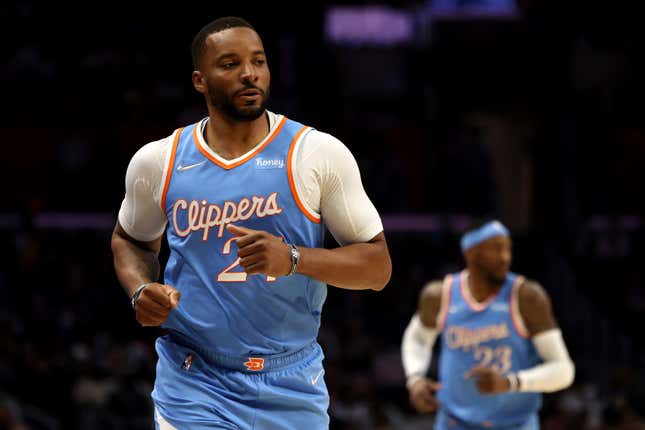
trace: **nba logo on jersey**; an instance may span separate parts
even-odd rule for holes
[[[181,367],[184,371],[188,371],[190,368],[192,364],[194,358],[194,354],[190,353],[185,358]]]

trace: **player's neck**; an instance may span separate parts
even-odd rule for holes
[[[476,270],[468,270],[467,286],[472,297],[478,302],[482,302],[489,298],[489,297],[498,293],[503,284],[494,282]]]
[[[268,117],[266,110],[259,118],[251,121],[242,121],[236,120],[217,114],[213,114],[209,115],[209,119],[204,129],[204,139],[210,148],[220,156],[226,159],[233,159],[242,156],[259,144],[268,134],[270,129]]]

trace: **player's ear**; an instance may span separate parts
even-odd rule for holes
[[[192,80],[194,88],[199,92],[203,94],[204,94],[206,90],[205,85],[205,80],[201,72],[197,70],[195,70],[192,74]]]

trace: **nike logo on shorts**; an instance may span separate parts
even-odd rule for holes
[[[311,378],[311,382],[313,386],[314,385],[318,382],[320,378],[323,374],[324,373],[324,369],[321,369],[317,375],[313,378]]]

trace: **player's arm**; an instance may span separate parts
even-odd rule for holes
[[[303,249],[300,272],[340,288],[356,290],[368,289],[380,290],[385,287],[391,276],[391,261],[379,214],[364,190],[357,162],[347,147],[331,135],[314,131],[307,136],[311,148],[317,145],[318,151],[309,157],[316,162],[311,170],[304,170],[307,162],[299,163],[300,175],[317,174],[319,191],[319,211],[326,226],[341,246],[333,249]]]
[[[401,348],[403,366],[406,378],[406,385],[409,391],[410,402],[421,413],[434,411],[438,405],[434,395],[439,386],[437,382],[429,379],[425,376],[428,370],[432,356],[432,349],[439,333],[436,323],[441,306],[442,296],[442,282],[434,281],[424,287],[419,297],[418,310],[413,316],[404,333]]]
[[[384,234],[381,232],[366,242],[351,244],[333,249],[313,248],[302,248],[302,262],[298,272],[340,288],[355,290],[371,289],[379,291],[385,287],[391,276],[391,262]]]
[[[342,246],[332,249],[297,247],[301,255],[297,267],[297,272],[340,288],[356,290],[370,289],[379,290],[384,288],[391,276],[391,262],[380,218],[374,206],[367,196],[363,187],[358,166],[350,151],[339,141],[328,134],[312,131],[303,139],[304,153],[299,155],[294,165],[294,180],[298,194],[309,211],[320,216],[329,230]],[[273,276],[283,276],[289,273],[292,266],[289,246],[268,233],[231,226],[227,230],[240,237],[237,242],[241,266],[250,274],[262,273]]]
[[[112,236],[111,245],[114,265],[117,277],[120,283],[129,297],[131,297],[140,285],[153,282],[159,279],[160,267],[158,256],[160,250],[162,238],[160,237],[152,241],[139,241],[130,236],[117,220]]]
[[[550,300],[547,293],[537,282],[525,281],[520,287],[518,295],[518,304],[522,320],[542,361],[539,365],[506,375],[501,375],[491,367],[477,366],[468,372],[467,377],[475,378],[477,387],[480,392],[487,394],[494,394],[509,391],[542,392],[551,392],[560,390],[569,386],[573,381],[575,369],[553,314]]]
[[[521,391],[551,392],[561,390],[571,385],[574,379],[575,367],[570,357],[560,329],[557,325],[552,310],[551,302],[547,293],[538,283],[526,280],[519,289],[518,298],[520,313],[534,345],[543,362],[535,367],[522,370],[513,375],[509,376],[513,389]]]
[[[117,223],[112,235],[111,246],[115,271],[118,279],[128,296],[135,299],[134,304],[137,319],[143,326],[156,326],[165,321],[171,309],[177,306],[180,295],[173,287],[157,283],[160,272],[158,257],[164,228],[166,223],[165,216],[161,210],[156,197],[163,170],[163,161],[165,148],[159,140],[145,146],[137,152],[130,162],[126,175],[126,194],[121,206]]]

